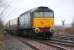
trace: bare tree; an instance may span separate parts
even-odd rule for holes
[[[0,31],[3,30],[3,23],[0,17]]]
[[[74,29],[74,22],[73,20],[72,26]]]
[[[4,0],[0,0],[0,6],[3,6],[4,4]]]
[[[4,28],[3,23],[0,17],[0,41],[4,41]]]
[[[8,2],[5,0],[0,0],[0,8],[2,8],[2,10],[0,10],[0,19],[5,11],[9,6]]]

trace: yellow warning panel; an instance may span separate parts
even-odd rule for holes
[[[33,27],[37,27],[42,28],[47,27],[45,28],[53,27],[54,23],[54,18],[49,18],[51,17],[47,18],[33,18]]]

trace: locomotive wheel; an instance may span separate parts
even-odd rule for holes
[[[43,34],[43,39],[46,40],[51,38],[53,34],[50,32],[46,32],[44,33]]]
[[[53,33],[52,32],[48,32],[47,35],[47,39],[50,39],[53,35]]]

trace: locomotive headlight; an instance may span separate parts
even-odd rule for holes
[[[35,28],[35,32],[38,33],[40,32],[40,29],[39,28]]]

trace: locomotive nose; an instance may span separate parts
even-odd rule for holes
[[[33,30],[37,33],[42,32],[47,32],[51,30],[48,28],[36,28]]]
[[[49,30],[49,28],[40,28],[40,31],[43,32],[48,32]]]

